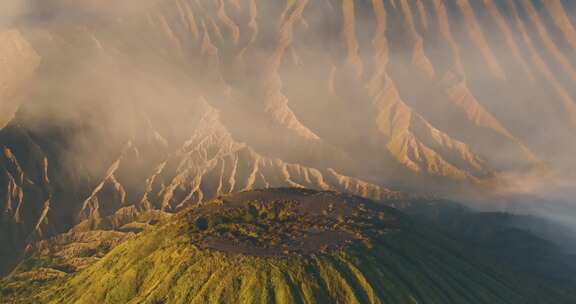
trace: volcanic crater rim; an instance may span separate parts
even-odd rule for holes
[[[370,248],[375,238],[398,229],[396,218],[390,214],[389,209],[363,198],[326,191],[317,191],[305,189],[280,188],[274,189],[247,191],[221,197],[198,206],[186,214],[186,229],[192,243],[200,249],[214,250],[230,254],[263,257],[307,256],[317,254],[324,254],[344,250],[351,246],[362,246]]]

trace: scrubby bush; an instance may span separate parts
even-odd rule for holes
[[[208,229],[209,225],[207,218],[201,217],[197,219],[195,223],[195,227],[199,230],[203,231]]]
[[[81,250],[79,254],[79,257],[91,257],[97,254],[98,252],[99,251],[95,248],[87,248],[82,250]]]

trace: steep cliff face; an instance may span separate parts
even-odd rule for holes
[[[119,1],[115,4],[86,1],[51,0],[38,4],[14,28],[0,31],[0,199],[2,238],[11,244],[8,256],[31,240],[63,231],[81,223],[78,229],[119,227],[149,210],[178,211],[201,200],[230,192],[263,187],[293,186],[344,191],[379,200],[402,197],[395,190],[450,193],[464,189],[505,189],[509,176],[573,174],[576,164],[572,159],[576,146],[576,56],[575,4],[560,0],[373,0],[273,1],[247,0],[177,0]]]
[[[362,168],[364,176],[378,176],[381,182],[391,175],[427,174],[457,180],[479,182],[494,178],[501,171],[545,170],[546,165],[558,165],[569,156],[561,151],[565,140],[574,136],[572,116],[574,105],[571,81],[573,49],[569,42],[571,33],[571,7],[560,2],[485,1],[479,4],[466,1],[325,1],[321,2],[295,1],[279,4],[267,4],[254,1],[191,3],[183,1],[162,4],[164,10],[150,19],[180,57],[206,69],[212,86],[220,84],[228,89],[226,100],[216,108],[237,117],[237,103],[252,115],[261,115],[275,127],[273,132],[303,145],[328,143],[355,159],[364,154],[385,169]],[[232,125],[246,130],[236,135],[253,146],[266,148],[285,159],[286,143],[275,138],[262,140],[261,134],[240,126]],[[306,155],[294,160],[299,163],[306,161]],[[394,166],[404,169],[390,170]]]

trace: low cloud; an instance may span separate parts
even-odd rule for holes
[[[28,8],[28,3],[24,1],[20,0],[4,0],[0,2],[0,26],[7,25],[11,24],[19,18],[23,16]]]
[[[374,98],[366,92],[369,79],[356,79],[353,69],[346,67],[348,42],[343,37],[342,11],[333,4],[324,6],[320,1],[310,1],[301,21],[295,23],[290,36],[292,46],[285,49],[284,63],[274,77],[263,74],[284,33],[279,28],[284,5],[257,0],[256,16],[251,16],[248,1],[220,1],[104,0],[47,0],[35,2],[35,11],[42,11],[48,24],[37,24],[42,31],[54,26],[56,34],[45,39],[50,42],[47,63],[54,65],[43,71],[35,88],[36,99],[45,101],[31,115],[30,123],[48,125],[81,124],[97,131],[81,134],[69,155],[100,167],[102,159],[95,156],[94,147],[113,148],[124,139],[138,137],[149,121],[157,122],[155,127],[180,138],[188,136],[187,118],[192,102],[201,96],[222,112],[223,120],[238,141],[245,141],[263,154],[292,149],[273,144],[263,116],[251,115],[266,106],[263,100],[280,91],[301,122],[326,142],[345,150],[357,160],[358,177],[387,186],[389,181],[380,174],[390,174],[395,160],[382,157],[386,152],[386,137],[379,132],[375,115]],[[386,73],[398,88],[398,95],[412,111],[405,124],[413,123],[412,118],[421,116],[437,129],[465,143],[475,142],[474,153],[481,149],[495,159],[494,163],[509,165],[517,160],[520,147],[492,129],[478,127],[466,115],[481,110],[473,105],[462,111],[446,93],[442,83],[461,78],[481,106],[532,152],[566,174],[576,166],[570,151],[576,151],[572,126],[558,122],[564,119],[556,95],[544,78],[529,84],[517,65],[517,58],[504,43],[490,16],[484,13],[478,21],[487,39],[486,49],[479,48],[470,38],[464,19],[456,6],[450,6],[448,20],[459,54],[440,33],[432,17],[435,11],[431,3],[424,1],[424,8],[429,14],[428,28],[415,24],[415,30],[422,38],[422,54],[428,57],[437,74],[434,80],[423,77],[414,63],[416,52],[403,16],[388,6],[387,43],[389,63]],[[358,43],[358,58],[362,60],[368,78],[382,64],[374,49],[376,22],[371,4],[356,7],[356,39]],[[539,193],[566,193],[565,189],[575,184],[571,178],[561,182],[565,187],[550,186],[538,176],[528,177],[519,174],[508,179],[515,182],[502,196],[535,195]],[[18,0],[0,0],[0,23],[12,23],[30,14],[30,2]],[[499,64],[511,77],[505,81],[494,77],[486,63],[482,51],[491,50]],[[462,61],[464,75],[441,74],[455,67],[454,60]],[[415,183],[411,189],[428,190],[425,183]],[[441,155],[449,162],[459,163],[450,158],[452,150]],[[235,30],[239,31],[237,44],[230,42]],[[522,47],[524,38],[519,34],[513,39]],[[530,54],[524,47],[523,60],[529,62]],[[397,117],[384,118],[389,120],[406,118],[396,112]],[[210,52],[216,53],[219,59],[207,58]],[[34,46],[43,46],[44,40],[40,39]],[[247,45],[253,34],[256,42]],[[228,3],[221,11],[218,3]],[[394,94],[387,90],[388,98],[395,98]],[[543,55],[547,50],[537,49]]]

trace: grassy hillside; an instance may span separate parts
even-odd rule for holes
[[[3,291],[6,302],[16,299],[19,303],[308,303],[576,303],[576,297],[493,266],[488,262],[479,260],[462,247],[426,226],[417,224],[395,210],[355,198],[320,192],[283,192],[291,189],[261,192],[253,192],[228,199],[213,201],[179,215],[154,228],[118,246],[97,263],[78,273],[37,290]],[[355,236],[338,246],[310,247],[300,240],[323,231],[346,231]],[[281,242],[292,244],[291,250],[275,254],[262,240],[272,240],[277,236]],[[225,239],[250,249],[246,254],[223,248],[214,249],[214,244],[221,244]],[[275,230],[266,230],[268,219],[281,213],[295,215],[275,219]],[[254,240],[245,232],[254,226],[260,227]],[[316,217],[316,224],[310,224],[304,218]],[[222,219],[205,221],[212,216]],[[299,225],[300,229],[283,229]],[[278,206],[294,206],[286,209]],[[321,239],[321,244],[330,242]]]

